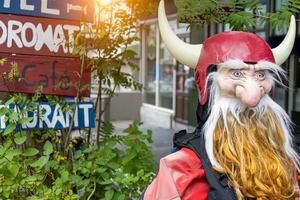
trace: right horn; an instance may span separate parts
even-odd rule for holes
[[[287,59],[291,52],[293,48],[294,43],[296,34],[296,24],[294,15],[292,15],[290,21],[289,29],[284,39],[281,43],[281,44],[276,47],[277,48],[272,49],[273,55],[275,59],[275,63],[279,65],[280,65],[285,62],[286,58]]]
[[[159,27],[162,39],[170,53],[181,63],[190,67],[195,68],[197,65],[199,57],[201,52],[202,44],[198,45],[194,45],[188,44],[179,39],[175,33],[174,33],[170,27],[166,16],[164,2],[165,1],[161,0],[159,5],[158,12],[158,19]]]

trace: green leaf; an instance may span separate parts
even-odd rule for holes
[[[19,121],[20,124],[24,124],[32,121],[33,119],[33,117],[23,117],[25,118],[21,118]]]
[[[81,151],[79,150],[75,152],[74,157],[76,159],[78,159],[82,157],[83,155]]]
[[[30,147],[31,148],[27,148],[23,154],[25,156],[33,156],[37,154],[39,152],[36,148]]]
[[[4,145],[3,145],[5,149],[8,149],[12,144],[13,143],[11,139],[7,138],[4,142]]]
[[[5,148],[1,147],[0,148],[0,156],[2,156],[5,152]]]
[[[20,155],[21,153],[22,155],[22,151],[19,149],[10,149],[8,150],[7,150],[6,154],[6,158],[10,161],[16,156]]]
[[[31,164],[32,167],[37,167],[41,168],[48,162],[49,158],[49,156],[43,156],[41,157],[36,161]]]
[[[137,54],[132,50],[128,49],[123,52],[123,56],[127,58],[132,58]]]
[[[43,151],[44,155],[50,155],[53,151],[53,146],[51,142],[47,141],[46,142],[43,147],[44,153]]]
[[[127,156],[122,160],[122,163],[125,165],[130,161],[137,156],[137,152],[133,151],[129,152]]]
[[[19,166],[16,164],[12,164],[10,163],[7,168],[8,168],[9,172],[11,173],[13,177],[16,177],[19,171]]]
[[[13,103],[14,103],[15,99],[15,97],[12,97],[12,98],[8,100],[5,104],[5,105],[9,105]]]
[[[2,116],[8,112],[6,111],[10,110],[5,106],[6,107],[2,107],[0,110],[0,116]]]
[[[36,175],[28,176],[25,178],[21,180],[21,184],[25,184],[27,182],[38,182],[39,180],[43,180],[44,179],[44,175],[40,174],[34,174]]]
[[[66,182],[68,180],[69,174],[67,170],[64,170],[61,174],[61,178],[62,182]]]
[[[113,190],[108,190],[110,191],[106,191],[105,194],[105,200],[111,200],[113,198],[114,192]]]
[[[16,144],[20,144],[19,145],[24,143],[26,141],[27,137],[26,138],[26,133],[22,132],[17,134],[16,135],[16,136],[14,140]]]
[[[9,121],[9,122],[14,123],[16,123],[19,118],[19,113],[15,112],[11,113],[10,113],[8,117]]]
[[[16,126],[17,125],[12,123],[8,125],[5,130],[3,134],[3,135],[7,135],[11,133],[15,130]]]
[[[118,198],[118,200],[125,200],[126,198],[125,194],[121,194]]]

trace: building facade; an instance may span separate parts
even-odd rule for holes
[[[140,62],[141,74],[140,76],[144,86],[142,94],[142,104],[140,110],[140,114],[141,120],[151,124],[168,128],[172,128],[177,122],[189,125],[196,125],[196,116],[195,112],[198,102],[198,97],[195,89],[193,77],[193,70],[177,62],[170,54],[161,40],[156,17],[143,20],[141,24]],[[300,53],[299,47],[300,45],[300,22],[297,20],[297,37],[293,51],[290,57],[282,66],[287,71],[288,79],[286,82],[287,87],[276,85],[272,93],[273,98],[288,112],[294,122],[300,126]],[[218,33],[230,30],[228,25],[216,24],[208,24],[193,26],[178,23],[176,19],[176,10],[172,1],[167,1],[166,6],[170,25],[179,38],[186,42],[195,43],[201,43],[206,39],[211,36]],[[267,41],[272,48],[276,46],[281,42],[285,35],[287,28],[280,30],[273,30],[268,26],[257,26],[253,31]],[[284,0],[262,0],[263,6],[263,11],[274,12],[280,8]],[[299,20],[299,15],[295,17]]]

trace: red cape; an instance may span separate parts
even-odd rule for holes
[[[208,193],[209,189],[209,185],[205,177],[205,172],[200,159],[192,150],[186,148],[182,148],[181,150],[169,155],[165,157],[160,160],[160,167],[159,172],[157,176],[154,181],[150,184],[146,191],[144,196],[144,200],[171,200],[179,197],[182,200],[206,200]]]

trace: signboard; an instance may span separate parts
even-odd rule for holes
[[[93,21],[94,8],[95,6],[94,4],[95,0],[0,0],[0,12],[3,13],[32,16],[41,17],[53,18],[74,20],[81,21]]]
[[[73,47],[66,44],[73,43],[75,35],[80,29],[79,22],[60,20],[40,18],[19,16],[11,15],[0,14],[0,52],[19,54],[27,54],[51,56],[55,56],[68,57],[72,56]]]
[[[64,112],[62,108],[59,104],[53,105],[49,103],[45,102],[46,103],[40,103],[36,105],[37,108],[35,112],[28,112],[26,117],[32,117],[32,121],[22,124],[22,126],[16,128],[25,130],[32,129],[61,129],[70,127],[73,116],[72,112]],[[73,127],[77,129],[88,128],[94,128],[95,126],[94,114],[93,103],[89,102],[79,102],[75,108]],[[0,118],[0,129],[3,130],[8,126],[8,122],[5,122],[5,116],[1,115]],[[13,109],[18,112],[22,109],[14,104],[12,104],[6,107]],[[7,105],[0,105],[0,108],[4,107]],[[74,104],[73,102],[68,104]]]
[[[6,54],[0,54],[0,57],[7,58],[7,62],[5,62],[5,65],[0,67],[0,91],[12,91],[28,93],[34,93],[39,85],[43,85],[43,94],[51,94],[67,96],[77,96],[77,86],[80,80],[80,70],[81,62],[79,59],[71,58],[52,57],[30,56],[19,55],[13,56]],[[7,74],[11,69],[11,62],[16,62],[19,68],[21,80],[20,82],[10,81],[5,78],[5,73]],[[90,71],[85,69],[81,82],[82,86],[91,83],[91,78]],[[82,96],[89,96],[89,88],[80,94]]]

